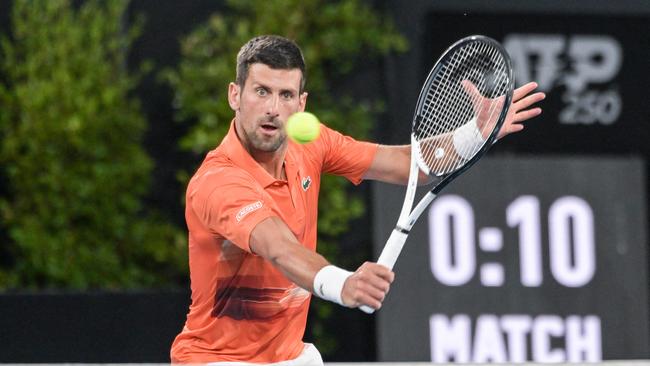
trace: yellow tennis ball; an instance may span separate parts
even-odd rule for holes
[[[287,135],[294,141],[298,143],[303,144],[310,142],[318,138],[320,131],[320,122],[316,116],[308,112],[299,112],[290,116],[287,122],[286,127]]]

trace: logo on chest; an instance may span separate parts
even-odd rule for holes
[[[308,177],[303,178],[301,182],[301,184],[303,191],[307,191],[311,185],[312,181],[310,176],[306,176]]]

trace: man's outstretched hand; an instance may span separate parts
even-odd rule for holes
[[[497,140],[512,133],[518,132],[524,129],[522,122],[539,115],[543,110],[539,107],[530,107],[545,99],[545,94],[542,92],[534,92],[538,85],[536,82],[530,82],[514,90],[511,104],[502,127],[497,135]],[[486,139],[498,119],[498,114],[490,113],[490,110],[500,109],[501,105],[505,99],[503,96],[495,99],[490,99],[483,96],[473,83],[468,80],[463,80],[461,83],[471,100],[475,111],[480,111],[477,117],[477,125],[479,129],[483,134],[483,138]]]

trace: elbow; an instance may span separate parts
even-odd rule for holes
[[[268,261],[273,265],[277,267],[286,261],[286,258],[291,256],[292,247],[290,239],[277,235],[270,234],[259,237],[256,236],[254,231],[251,236],[250,245],[251,252],[263,258]]]
[[[274,250],[270,251],[264,256],[263,257],[271,263],[275,268],[281,267],[282,263],[284,263],[287,256],[286,250],[284,250],[281,248],[275,248]],[[278,246],[281,247],[285,247],[283,246]]]

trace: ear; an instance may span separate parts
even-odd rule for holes
[[[237,111],[239,109],[240,105],[240,93],[241,91],[239,85],[235,83],[231,82],[230,81],[228,88],[228,101],[230,106],[233,111]]]
[[[306,92],[304,92],[300,95],[299,100],[299,110],[302,112],[304,112],[306,105],[308,93]]]

